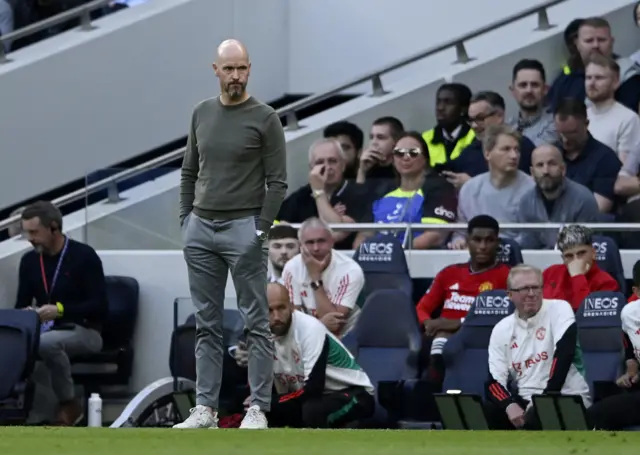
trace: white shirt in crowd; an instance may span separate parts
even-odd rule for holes
[[[533,317],[526,320],[519,318],[515,312],[501,320],[493,329],[489,344],[489,368],[491,376],[504,387],[508,389],[508,382],[510,378],[517,384],[518,394],[529,402],[533,395],[542,394],[545,389],[550,376],[556,343],[562,338],[565,332],[575,321],[575,315],[569,303],[563,300],[550,300],[544,299],[540,311]],[[561,394],[582,396],[585,406],[589,406],[591,402],[589,386],[586,381],[582,362],[571,365],[564,384],[561,390]]]
[[[329,349],[326,369],[325,392],[333,392],[356,386],[364,387],[368,392],[373,394],[374,388],[367,375],[359,366],[350,352],[317,318],[295,310],[292,316],[292,324],[286,336],[274,338],[275,353],[274,368],[274,384],[279,395],[294,392],[303,388],[322,352],[326,341]]]
[[[640,118],[637,113],[629,109],[620,103],[616,102],[613,104],[601,109],[599,109],[592,105],[588,107],[589,131],[595,139],[603,143],[608,146],[617,153],[620,159],[624,162],[629,154],[637,154],[640,150]]]
[[[348,318],[339,336],[343,336],[353,328],[361,310],[357,305],[357,299],[364,285],[364,274],[358,263],[342,252],[331,250],[331,262],[322,274],[323,287],[330,301],[337,306],[342,306],[350,309]],[[282,278],[292,301],[297,309],[316,316],[317,310],[314,293],[310,285],[311,281],[301,255],[299,254],[286,263],[282,274]]]
[[[621,314],[622,328],[629,338],[633,347],[636,359],[640,362],[640,300],[636,300],[628,303],[622,309]]]

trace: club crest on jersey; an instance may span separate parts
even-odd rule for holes
[[[544,340],[546,333],[546,329],[543,327],[539,328],[538,328],[536,332],[536,338],[541,341]]]
[[[490,282],[484,282],[480,284],[479,288],[479,292],[483,292],[492,290],[493,288],[493,284]]]

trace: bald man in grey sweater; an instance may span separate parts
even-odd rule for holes
[[[266,238],[286,193],[286,143],[279,117],[273,109],[250,96],[246,91],[250,70],[249,58],[245,47],[237,40],[228,40],[219,45],[217,59],[213,66],[220,83],[221,96],[203,101],[194,108],[181,174],[180,195],[180,215],[191,296],[196,309],[196,406],[189,417],[174,428],[216,428],[218,404],[224,352],[223,339],[223,312],[227,277],[230,269],[237,295],[238,308],[244,319],[247,336],[249,385],[251,390],[250,406],[240,428],[255,429],[268,427],[265,413],[270,410],[273,374],[273,347],[269,325],[269,311],[266,295],[267,273],[267,251]]]

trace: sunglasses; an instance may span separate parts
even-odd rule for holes
[[[420,148],[398,148],[393,150],[393,152],[394,156],[399,157],[403,157],[407,155],[411,157],[411,158],[415,158],[422,154],[422,152]]]

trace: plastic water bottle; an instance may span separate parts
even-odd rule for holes
[[[88,401],[88,427],[102,427],[102,399],[98,393],[92,393]]]

